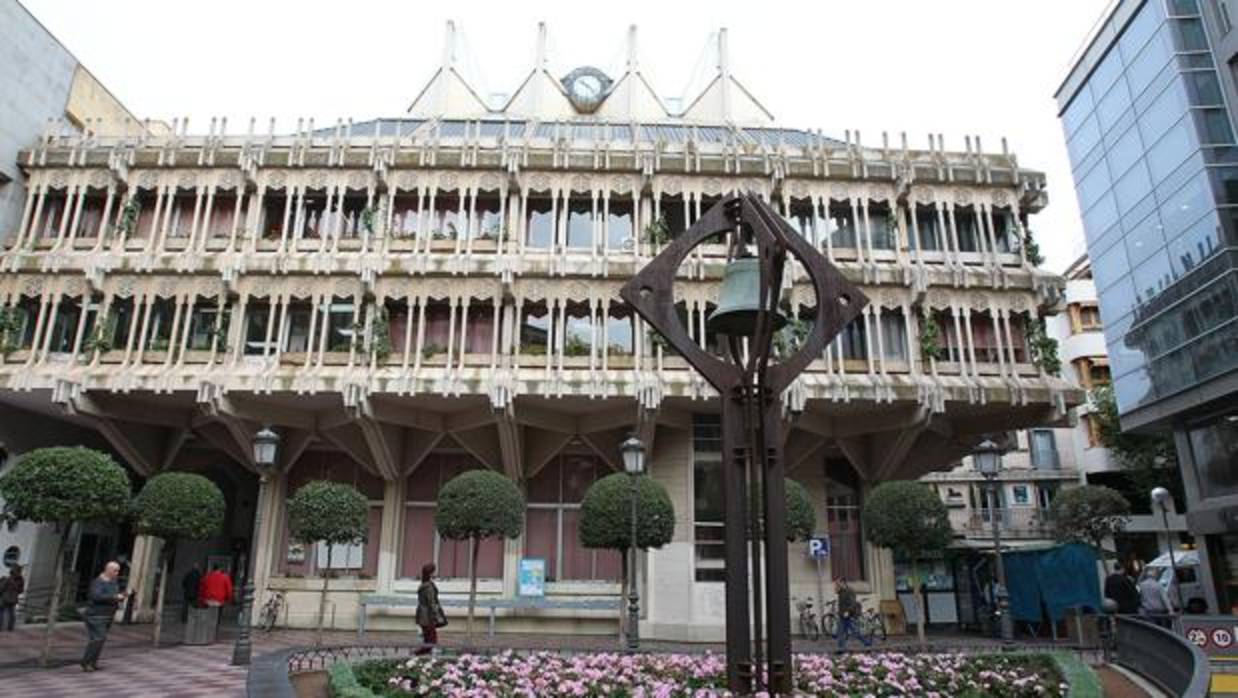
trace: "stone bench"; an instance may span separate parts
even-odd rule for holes
[[[507,598],[481,597],[476,600],[476,607],[487,609],[489,614],[488,637],[493,638],[495,633],[496,609],[527,610],[570,610],[617,611],[621,609],[622,600],[618,598],[594,598],[590,599],[534,597],[515,597]],[[368,594],[361,597],[358,609],[358,639],[364,639],[369,607],[417,607],[417,597],[413,594]],[[468,608],[468,598],[440,598],[440,604],[445,608]]]

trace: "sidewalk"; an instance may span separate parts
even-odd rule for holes
[[[52,666],[45,670],[37,666],[44,627],[33,626],[0,635],[0,692],[7,698],[29,698],[112,695],[141,698],[176,697],[192,698],[243,697],[247,668],[230,666],[235,628],[221,629],[218,642],[209,646],[186,646],[179,644],[183,625],[166,625],[163,635],[169,642],[157,650],[151,646],[152,625],[113,625],[97,673],[83,673],[77,663],[87,637],[82,623],[59,624],[54,635]],[[568,649],[576,651],[615,651],[618,646],[615,636],[501,635],[488,641],[483,630],[477,633],[475,647],[498,649]],[[314,645],[314,632],[307,630],[278,630],[272,633],[253,633],[254,657],[286,647]],[[945,636],[929,638],[933,651],[974,651],[996,645],[992,641],[968,636]],[[665,642],[642,642],[642,649],[656,651],[723,652],[721,644],[689,644]],[[420,636],[414,632],[373,631],[367,634],[367,644],[417,644]],[[356,645],[356,632],[340,630],[324,632],[323,645]],[[811,643],[795,641],[796,652],[832,652],[833,641]],[[875,650],[913,650],[916,646],[914,638],[894,638]],[[441,643],[448,648],[464,645],[463,632],[444,633]]]

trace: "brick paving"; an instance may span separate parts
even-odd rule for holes
[[[49,696],[123,696],[137,698],[173,698],[244,697],[247,668],[230,666],[234,629],[221,629],[219,640],[211,646],[185,646],[178,643],[183,627],[171,624],[164,629],[163,638],[174,641],[158,649],[151,647],[151,625],[114,625],[103,654],[98,672],[84,673],[77,664],[87,636],[81,623],[66,623],[58,626],[53,641],[53,661],[47,670],[37,666],[44,631],[41,626],[25,627],[11,633],[0,633],[0,695],[9,698],[43,698]],[[616,650],[618,640],[612,636],[500,635],[490,640],[480,631],[474,646],[491,649],[527,649]],[[288,647],[313,645],[313,631],[281,629],[272,633],[254,633],[254,656]],[[991,649],[991,642],[975,637],[934,637],[929,641],[935,651]],[[367,633],[367,644],[414,644],[420,640],[416,632],[379,631]],[[642,642],[643,649],[655,651],[722,651],[722,645]],[[327,631],[323,645],[356,645],[354,631]],[[796,641],[796,652],[829,652],[834,646],[829,642],[807,643]],[[890,650],[915,649],[914,639],[893,638],[879,649]],[[443,634],[444,647],[460,647],[466,641],[462,632]]]

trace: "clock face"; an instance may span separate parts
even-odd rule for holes
[[[595,75],[587,74],[580,76],[574,80],[571,86],[571,90],[574,97],[584,100],[594,100],[601,96],[603,86],[601,80]]]
[[[582,113],[591,113],[598,107],[605,97],[612,83],[609,77],[596,68],[588,67],[582,67],[574,70],[563,78],[562,82],[574,107]]]

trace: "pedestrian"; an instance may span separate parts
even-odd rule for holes
[[[189,608],[197,604],[198,598],[198,592],[202,577],[201,569],[199,563],[194,563],[191,568],[182,578],[182,588],[184,599],[184,605],[182,613],[182,622],[187,622]]]
[[[437,633],[438,629],[447,625],[447,620],[439,599],[438,590],[433,580],[433,576],[436,571],[436,566],[432,563],[428,563],[423,566],[421,574],[421,583],[418,589],[418,603],[415,616],[416,623],[421,628],[423,637],[423,645],[414,654],[423,655],[432,653],[438,641]]]
[[[1118,614],[1137,614],[1140,606],[1140,593],[1134,582],[1127,574],[1124,566],[1120,563],[1115,563],[1111,574],[1106,577],[1104,588],[1104,596],[1116,602],[1118,607]]]
[[[118,580],[121,568],[118,562],[110,561],[105,566],[101,574],[91,581],[84,619],[89,638],[80,665],[85,672],[95,671],[99,669],[98,660],[119,604],[123,602],[131,593],[120,591]]]
[[[838,652],[845,652],[847,640],[853,636],[860,640],[865,647],[871,646],[871,639],[864,637],[859,630],[858,623],[862,610],[855,593],[849,586],[845,579],[839,579],[836,585],[836,590],[839,618],[837,634],[838,646]]]
[[[201,579],[198,587],[197,600],[209,607],[222,607],[232,601],[234,592],[232,580],[221,565],[214,565],[209,573]]]
[[[1142,579],[1138,584],[1139,600],[1139,612],[1149,620],[1164,627],[1170,627],[1169,618],[1173,607],[1167,592],[1158,579],[1157,568],[1147,567],[1144,572]]]
[[[9,576],[0,580],[0,631],[14,631],[16,619],[16,606],[25,588],[25,582],[21,565],[15,564],[11,566]]]

